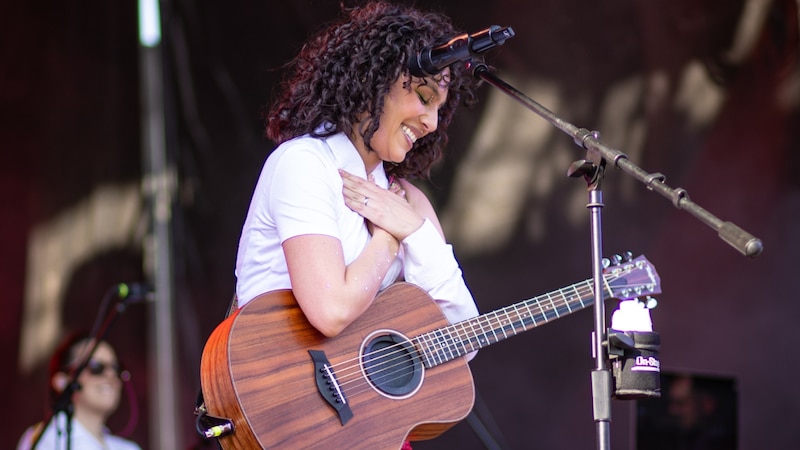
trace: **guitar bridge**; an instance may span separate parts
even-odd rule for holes
[[[317,387],[319,392],[329,405],[335,409],[339,417],[342,425],[344,425],[354,416],[348,404],[345,396],[338,382],[327,358],[323,351],[313,350],[308,350],[315,367],[315,378]]]

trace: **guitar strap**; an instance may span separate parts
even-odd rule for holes
[[[229,317],[234,312],[238,309],[238,297],[235,290],[231,300],[229,308],[225,316],[225,318]]]

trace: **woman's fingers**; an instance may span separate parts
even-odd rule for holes
[[[359,177],[342,170],[339,170],[343,180],[343,195],[347,206],[352,210],[358,213],[374,225],[385,230],[397,238],[401,240],[420,226],[422,219],[416,211],[410,205],[405,197],[405,192],[398,182],[394,188],[385,189],[368,180]]]
[[[370,198],[374,198],[381,193],[378,191],[379,187],[373,183],[351,174],[345,171],[339,170],[343,180],[343,194],[347,206],[355,211],[360,212],[363,208],[368,207]]]

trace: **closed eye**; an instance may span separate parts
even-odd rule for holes
[[[432,103],[435,96],[435,94],[432,94],[426,98],[424,94],[418,91],[417,93],[419,98],[422,103],[423,104],[427,106],[428,105]]]
[[[433,105],[436,105],[439,110],[445,102],[447,95],[447,89],[438,88],[429,84],[427,80],[423,79],[422,83],[416,86],[415,91],[421,103],[426,107]]]

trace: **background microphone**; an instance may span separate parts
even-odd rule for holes
[[[154,295],[153,297],[154,290],[151,286],[145,283],[119,283],[116,288],[118,298],[128,303],[134,303],[148,301],[154,301]]]
[[[452,64],[461,61],[465,61],[483,53],[496,46],[501,45],[515,34],[511,27],[502,27],[494,25],[488,28],[472,35],[466,33],[455,37],[445,44],[432,48],[428,47],[424,48],[417,54],[411,57],[408,63],[408,69],[413,76],[421,77],[435,75]]]

